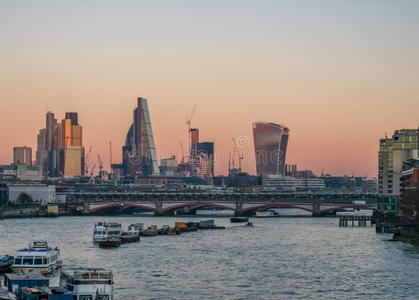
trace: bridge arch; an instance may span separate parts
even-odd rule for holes
[[[191,202],[187,203],[183,203],[167,207],[164,208],[159,211],[163,213],[187,207],[197,207],[195,206],[204,207],[208,207],[219,208],[228,210],[235,211],[235,209],[231,207],[221,204],[214,203],[210,202]]]
[[[97,214],[111,208],[119,208],[123,209],[134,208],[140,208],[149,211],[154,212],[157,210],[156,209],[145,205],[133,202],[113,202],[111,203],[107,203],[98,207],[93,208],[88,210],[90,214]]]
[[[251,212],[259,210],[263,210],[271,208],[290,208],[299,209],[310,212],[313,212],[313,210],[306,207],[296,205],[287,203],[268,203],[270,204],[266,204],[258,205],[254,206],[243,209],[243,212]]]

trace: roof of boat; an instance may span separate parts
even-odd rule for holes
[[[48,280],[48,278],[37,272],[30,272],[26,274],[8,273],[7,273],[3,275],[7,277],[11,280],[26,280],[28,279],[33,280],[37,280],[41,279],[44,280]]]
[[[108,273],[112,274],[112,271],[101,268],[91,268],[85,267],[87,268],[62,268],[61,272],[66,275],[69,276],[74,276],[74,274],[79,273]]]

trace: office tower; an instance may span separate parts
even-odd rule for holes
[[[36,163],[39,168],[40,168],[43,175],[47,175],[48,171],[48,163],[47,165],[48,157],[48,151],[46,148],[47,139],[46,134],[46,128],[39,130],[39,132],[37,136],[37,144],[36,159]]]
[[[274,174],[285,175],[285,163],[286,153],[289,136],[289,129],[281,125],[273,123],[255,122],[257,123],[253,123],[253,133],[255,152],[257,174],[259,175]]]
[[[59,169],[61,174],[60,175],[64,177],[72,177],[84,175],[84,148],[82,142],[82,127],[78,123],[78,114],[73,112],[71,113],[66,113],[66,118],[62,120],[61,125],[57,128],[61,129],[61,139],[59,150],[58,161]],[[54,136],[58,139],[60,135],[57,131]]]
[[[199,158],[200,164],[200,172],[199,177],[201,177],[205,179],[212,179],[214,176],[214,143],[212,142],[201,142],[197,144],[197,153]]]
[[[13,150],[13,162],[15,165],[20,164],[22,164],[30,166],[32,165],[32,148],[24,146],[25,147],[14,147]]]
[[[138,97],[137,102],[137,108],[134,109],[133,114],[133,122],[127,134],[125,144],[122,149],[123,167],[125,175],[135,177],[136,175],[147,176],[159,174],[159,170],[156,151],[147,101],[145,98]]]
[[[378,193],[384,195],[400,195],[400,178],[403,166],[403,162],[409,159],[418,158],[418,143],[419,129],[404,129],[400,130],[396,130],[391,139],[386,137],[387,138],[380,139],[380,147],[378,157]]]
[[[191,159],[196,159],[198,154],[199,133],[199,129],[195,128],[191,128],[189,131],[190,143],[190,155]]]

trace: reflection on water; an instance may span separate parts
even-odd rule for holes
[[[50,244],[61,248],[64,266],[84,266],[112,268],[115,277],[116,299],[296,299],[311,298],[334,299],[356,298],[387,299],[415,299],[419,293],[419,250],[412,246],[396,242],[388,242],[390,235],[377,235],[373,228],[339,228],[337,218],[296,218],[254,219],[255,228],[230,225],[228,218],[215,218],[217,224],[227,226],[227,230],[202,231],[183,234],[179,236],[163,236],[143,238],[140,243],[122,245],[119,249],[101,249],[92,244],[93,225],[100,220],[118,222],[127,225],[131,223],[142,222],[146,224],[171,225],[176,221],[185,220],[197,221],[197,218],[136,217],[72,217],[4,220],[0,222],[0,254],[14,254],[16,250],[25,246],[33,239],[47,239]]]

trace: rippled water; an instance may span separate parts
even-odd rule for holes
[[[66,266],[86,266],[110,268],[114,271],[116,295],[114,299],[301,299],[305,298],[328,299],[419,299],[419,249],[399,242],[389,242],[390,235],[376,235],[374,228],[338,228],[338,218],[301,218],[255,219],[253,228],[232,226],[227,218],[215,218],[217,224],[228,226],[226,230],[199,231],[175,236],[162,236],[143,238],[140,243],[126,244],[117,249],[99,249],[91,243],[93,224],[101,220],[119,222],[125,225],[136,222],[173,225],[176,220],[199,220],[195,218],[115,217],[63,217],[53,219],[44,218],[4,220],[0,222],[0,253],[14,255],[15,251],[34,239],[47,239],[52,245],[61,247],[63,261]]]

